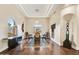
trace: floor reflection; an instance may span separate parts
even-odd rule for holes
[[[32,39],[27,43],[26,43],[22,46],[22,50],[20,46],[20,45],[13,49],[5,52],[0,53],[3,55],[77,55],[75,54],[79,55],[79,51],[72,49],[68,49],[60,46],[54,42],[49,39],[50,40],[44,39],[40,39],[40,45],[36,47],[34,45],[34,39]],[[49,40],[49,44],[48,42]]]
[[[40,41],[40,45],[38,47],[46,48],[45,47],[47,46],[47,42],[46,39],[42,38],[44,39],[41,38]],[[31,39],[30,39],[28,43],[28,47],[30,48],[34,47],[34,42],[35,44],[34,39],[35,38]]]

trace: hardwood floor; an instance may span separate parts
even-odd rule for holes
[[[69,49],[62,47],[61,47],[54,42],[50,41],[49,42],[46,46],[46,47],[37,46],[29,47],[27,46],[29,45],[25,43],[22,49],[21,50],[20,46],[18,46],[15,48],[9,51],[3,52],[0,54],[7,55],[79,55],[79,51],[73,49]]]

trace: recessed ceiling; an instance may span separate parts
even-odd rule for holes
[[[51,13],[55,12],[55,9],[56,5],[50,4],[20,4],[19,6],[22,12],[23,11],[27,17],[48,17],[52,14]]]

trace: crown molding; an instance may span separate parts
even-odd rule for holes
[[[21,12],[22,13],[27,17],[30,18],[36,18],[34,17],[39,18],[49,18],[52,13],[53,5],[54,4],[49,4],[47,8],[46,14],[48,15],[44,16],[29,16],[21,4],[18,4],[16,5],[17,7]]]

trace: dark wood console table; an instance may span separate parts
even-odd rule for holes
[[[9,37],[8,40],[8,48],[9,50],[15,48],[18,44],[18,40],[17,42],[18,37]]]

